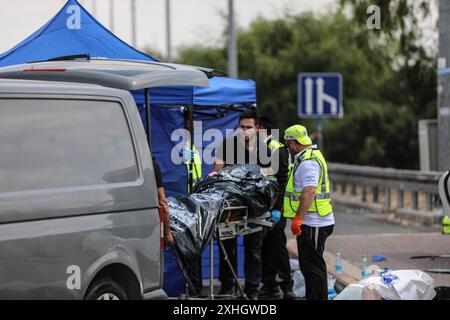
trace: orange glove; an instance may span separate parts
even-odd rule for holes
[[[301,235],[301,227],[303,220],[303,218],[296,215],[293,219],[291,225],[291,230],[294,236],[296,236],[296,237]]]

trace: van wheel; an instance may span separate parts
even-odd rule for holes
[[[127,300],[127,295],[124,289],[116,282],[108,278],[101,278],[94,281],[90,286],[85,297],[85,300]]]

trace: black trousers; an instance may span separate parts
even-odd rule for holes
[[[191,265],[188,266],[187,271],[189,277],[195,289],[197,294],[200,294],[203,288],[202,266],[202,262],[201,255],[197,258],[195,258]]]
[[[335,225],[317,228],[303,225],[301,227],[302,234],[297,238],[297,242],[299,254],[299,261],[300,269],[305,279],[305,291],[307,300],[328,300],[328,294],[327,273],[326,264],[323,258],[323,251],[324,253],[326,239],[332,234]]]
[[[261,267],[261,255],[263,240],[265,234],[265,230],[244,236],[244,262],[245,284],[244,292],[250,296],[257,294],[261,281],[262,268]],[[219,279],[223,288],[230,288],[234,286],[234,282],[232,274],[225,260],[221,250],[219,250],[220,254],[219,267]],[[237,273],[237,239],[235,238],[223,241],[224,247],[236,273]]]
[[[293,282],[291,276],[291,272],[289,260],[289,254],[286,245],[286,236],[285,232],[286,222],[286,218],[282,217],[280,221],[270,230],[267,233],[263,241],[262,254],[262,281],[265,287],[271,288],[275,288],[279,285],[283,292],[292,291]],[[277,274],[281,280],[280,284],[276,280]]]

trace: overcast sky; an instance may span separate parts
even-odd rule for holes
[[[224,23],[220,13],[227,11],[227,0],[171,0],[172,6],[172,45],[175,50],[181,46],[199,43],[215,44],[223,31]],[[0,53],[8,50],[31,34],[53,17],[66,2],[66,0],[0,0]],[[287,8],[291,13],[307,11],[322,12],[335,8],[338,0],[235,0],[238,26],[247,27],[251,21],[259,16],[263,16],[267,18],[275,18],[283,13]],[[166,53],[165,0],[137,0],[138,45],[140,49],[147,47],[154,49],[165,55]],[[130,10],[130,0],[115,0],[115,26],[114,33],[126,42],[131,43]],[[110,27],[109,10],[110,0],[96,0],[96,18],[108,28]],[[92,13],[94,0],[80,0],[81,4]]]
[[[222,17],[221,13],[226,13],[228,0],[171,0],[172,6],[172,46],[175,52],[182,45],[205,44],[216,45],[223,31],[225,22]],[[0,0],[0,53],[11,48],[42,26],[58,12],[67,0]],[[260,16],[270,19],[280,17],[286,9],[291,13],[298,13],[306,11],[312,11],[316,13],[324,13],[337,7],[338,0],[235,0],[237,22],[240,27],[247,28],[251,21]],[[139,49],[150,48],[166,55],[165,0],[136,0],[137,6],[137,45]],[[115,6],[115,24],[114,33],[124,41],[131,43],[131,27],[130,0],[114,0]],[[78,0],[91,14],[96,6],[96,17],[105,27],[110,28],[110,0]],[[437,34],[434,29],[437,16],[437,8],[433,8],[432,17],[421,23],[421,28],[426,33],[423,40],[427,47],[435,48],[437,43]]]

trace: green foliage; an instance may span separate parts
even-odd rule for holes
[[[300,122],[313,131],[313,120],[297,119],[297,75],[301,72],[341,72],[344,80],[344,119],[328,119],[323,122],[325,152],[330,161],[417,169],[419,164],[417,122],[419,118],[432,118],[436,116],[436,90],[435,57],[417,44],[418,34],[409,27],[414,21],[405,24],[401,17],[395,17],[400,12],[403,18],[412,16],[411,8],[403,4],[407,0],[375,1],[383,4],[382,12],[392,17],[385,22],[389,27],[379,33],[366,29],[367,14],[363,10],[365,19],[356,16],[366,5],[365,1],[342,0],[343,5],[354,8],[354,14],[350,17],[339,10],[334,13],[317,16],[307,13],[275,20],[256,19],[247,30],[239,30],[239,72],[241,78],[250,78],[256,81],[259,113],[271,116],[277,126],[282,130],[291,125]],[[212,67],[226,71],[226,45],[215,48],[185,47],[180,53],[179,62]],[[394,1],[399,8],[391,12],[385,8],[392,8]],[[409,34],[406,38],[398,37],[402,30]]]

